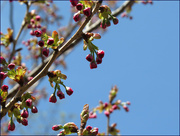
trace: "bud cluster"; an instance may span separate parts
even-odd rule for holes
[[[81,121],[80,127],[79,130],[76,124],[72,122],[67,122],[69,123],[64,124],[64,126],[60,125],[54,125],[52,128],[52,130],[57,131],[61,129],[62,129],[58,135],[58,136],[63,135],[69,135],[73,133],[77,133],[79,135],[98,135],[98,128],[96,127],[93,128],[93,127],[89,125],[87,127],[86,125],[89,115],[89,105],[87,104],[85,104],[82,111],[80,115]]]
[[[87,2],[83,0],[78,1],[80,0],[70,0],[72,6],[76,8],[77,12],[74,14],[73,18],[75,22],[78,22],[80,19],[80,14],[83,14],[88,17],[92,14],[92,9],[91,8],[94,4],[94,2],[92,1]]]
[[[99,11],[99,17],[102,21],[101,22],[100,27],[104,29],[107,27],[111,26],[110,19],[112,19],[114,24],[114,25],[118,24],[118,19],[115,17],[111,15],[111,8],[110,10],[109,6],[105,5],[102,5],[99,9],[98,13]]]
[[[90,62],[90,68],[92,69],[97,68],[97,64],[101,64],[102,63],[102,59],[104,56],[104,52],[103,50],[99,50],[97,46],[92,43],[93,40],[95,39],[99,39],[102,37],[97,33],[85,33],[87,34],[83,34],[84,44],[83,49],[86,50],[87,48],[91,51],[89,52],[91,53],[86,56],[86,60]]]
[[[73,94],[73,90],[69,87],[65,86],[63,82],[62,83],[62,79],[66,80],[67,76],[64,74],[62,74],[60,70],[54,70],[56,71],[51,71],[47,73],[47,74],[49,78],[50,85],[53,87],[53,83],[54,81],[56,85],[55,85],[54,89],[54,93],[52,94],[51,95],[49,99],[49,102],[55,103],[57,102],[56,95],[58,96],[60,100],[65,98],[65,94],[61,91],[60,86],[61,85],[65,88],[67,95],[71,96]],[[56,90],[58,90],[57,92],[56,94]]]
[[[99,101],[99,105],[96,107],[91,110],[93,111],[90,111],[89,116],[89,118],[94,118],[93,115],[96,115],[96,111],[100,111],[98,112],[101,113],[104,111],[104,115],[108,118],[110,117],[111,113],[112,113],[116,110],[120,110],[121,108],[122,107],[127,113],[129,110],[128,106],[131,104],[129,101],[125,102],[121,102],[121,100],[117,100],[114,102],[113,102],[117,94],[118,90],[119,89],[115,86],[110,90],[109,97],[109,102],[104,102],[104,103],[101,101]],[[114,125],[110,127],[110,130],[109,130],[112,135],[115,135],[120,131],[115,128],[116,125]]]
[[[16,103],[11,110],[8,111],[8,115],[11,119],[8,125],[8,130],[10,131],[14,131],[15,129],[15,125],[12,119],[14,114],[15,119],[16,117],[17,122],[22,124],[22,125],[26,126],[28,125],[28,121],[27,119],[29,116],[28,108],[29,110],[30,108],[32,113],[37,113],[38,111],[36,107],[36,106],[33,105],[33,101],[35,100],[35,97],[31,96],[31,94],[30,93],[26,93],[21,96],[19,100],[20,100],[20,103]]]
[[[41,23],[40,25],[41,20],[41,16],[37,15],[36,14],[35,12],[37,11],[33,10],[28,14],[27,18],[26,16],[27,27],[28,29],[32,29],[31,30],[30,34],[33,36],[37,35],[35,36],[40,37],[40,34],[36,34],[35,31],[36,28],[40,28],[39,29],[41,28]]]
[[[0,67],[0,80],[4,80],[7,76],[13,80],[21,85],[23,85],[24,77],[24,76],[26,72],[26,68],[24,68],[21,66],[20,66],[15,69],[15,67],[17,64],[20,65],[19,62],[15,62],[15,61],[12,63],[8,64],[4,58],[5,57],[0,56],[0,64],[2,64],[2,67]],[[22,59],[20,58],[18,58],[17,61]]]
[[[0,45],[0,46],[3,45],[3,46],[8,47],[9,46],[12,41],[13,43],[13,30],[9,28],[7,30],[7,34],[5,34],[1,32],[0,33],[1,40]]]
[[[2,85],[0,91],[0,104],[2,104],[2,102],[5,102],[8,94],[8,89],[10,88],[6,85]]]
[[[5,59],[4,57],[0,56],[0,64],[2,64],[2,67],[0,67],[0,80],[4,80],[7,76],[7,72],[6,74],[8,64]]]

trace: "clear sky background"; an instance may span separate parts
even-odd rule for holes
[[[121,135],[179,135],[179,11],[179,1],[154,1],[153,5],[134,4],[131,14],[133,16],[132,20],[124,18],[118,17],[120,23],[116,26],[112,25],[100,40],[95,40],[94,43],[101,49],[105,51],[105,56],[101,65],[99,65],[97,69],[90,70],[89,64],[85,59],[86,55],[90,53],[87,51],[83,51],[83,42],[80,43],[65,59],[68,68],[66,71],[61,67],[58,68],[69,77],[67,79],[64,83],[69,86],[74,90],[74,94],[69,98],[66,94],[66,99],[60,101],[58,98],[58,103],[54,104],[48,102],[48,99],[41,100],[38,106],[39,112],[40,113],[32,115],[28,126],[19,125],[16,121],[16,130],[10,134],[58,134],[50,128],[55,124],[59,124],[63,122],[75,122],[79,127],[80,123],[80,119],[79,115],[83,108],[83,105],[89,104],[90,109],[97,106],[99,101],[107,102],[110,89],[113,85],[117,85],[119,89],[119,92],[116,99],[120,99],[123,101],[130,101],[131,103],[129,113],[125,112],[124,109],[112,112],[110,123],[116,123]],[[16,34],[20,27],[25,11],[25,5],[21,5],[17,2],[13,2],[14,6],[14,12],[15,28]],[[90,119],[87,124],[99,128],[99,132],[106,132],[106,118],[104,114],[97,113],[97,119]],[[7,28],[10,27],[9,22],[9,3],[7,2],[1,10],[1,31],[5,33]],[[60,9],[59,13],[65,15],[65,17],[61,24],[66,24],[69,16],[69,1],[59,2],[55,1]],[[39,86],[41,88],[46,86],[48,93],[48,98],[53,91],[48,82],[48,76],[45,82]],[[57,30],[57,27],[52,27],[51,30]],[[27,34],[25,40],[31,37]],[[26,47],[23,47],[24,53],[26,53]],[[64,120],[61,116],[65,116]],[[1,7],[3,3],[1,0]]]

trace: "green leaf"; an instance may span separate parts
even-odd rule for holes
[[[53,31],[52,33],[52,37],[54,40],[55,45],[57,43],[59,39],[58,40],[58,35],[57,31]]]
[[[9,70],[7,74],[8,77],[14,80],[15,78],[16,73],[14,69],[13,70]]]

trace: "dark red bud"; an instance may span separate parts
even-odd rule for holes
[[[21,113],[21,117],[26,118],[28,118],[28,114],[29,115],[27,110],[23,110]]]
[[[86,57],[86,59],[87,61],[92,62],[93,58],[94,57],[90,54],[89,53]]]
[[[83,12],[85,16],[89,17],[91,14],[91,8],[89,7],[85,9],[84,8]]]
[[[11,70],[15,68],[15,64],[14,63],[10,63],[8,66],[9,69]]]
[[[45,57],[48,57],[49,53],[49,49],[45,48],[43,48],[42,53]]]
[[[69,96],[73,94],[73,90],[69,87],[66,87],[66,92]]]
[[[33,33],[35,33],[36,37],[41,37],[42,33],[40,30],[37,30]]]
[[[98,58],[101,58],[101,60],[104,56],[104,51],[102,50],[98,50],[97,53]]]
[[[54,43],[54,39],[53,38],[49,38],[47,42],[48,45],[52,45]]]
[[[15,130],[15,126],[14,122],[12,122],[10,121],[8,125],[8,130],[10,131],[14,131]]]
[[[9,87],[6,85],[4,85],[1,87],[2,91],[7,92]]]
[[[74,21],[77,22],[80,20],[80,14],[79,13],[75,13],[73,17]]]
[[[36,21],[40,21],[41,18],[38,14],[36,17]]]
[[[81,9],[82,11],[83,5],[84,4],[79,3],[76,5],[76,9],[80,11]]]
[[[38,42],[38,45],[41,47],[45,46],[44,45],[44,40],[43,42],[42,40]]]
[[[38,110],[34,105],[31,110],[32,113],[37,113],[38,111]]]
[[[92,61],[90,64],[90,69],[98,68],[97,67],[97,66],[96,62]]]
[[[28,124],[28,120],[25,118],[22,119],[22,124],[25,126],[29,125]]]
[[[53,94],[52,93],[49,99],[49,102],[56,103],[57,101],[56,96]]]
[[[31,107],[32,103],[32,101],[29,97],[26,101],[26,105],[29,107]]]

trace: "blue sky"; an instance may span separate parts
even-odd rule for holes
[[[83,43],[81,42],[65,59],[68,68],[66,71],[61,67],[58,68],[69,77],[67,79],[64,83],[68,86],[72,87],[74,91],[73,95],[61,101],[59,99],[57,104],[48,103],[48,100],[41,100],[38,106],[39,114],[32,116],[27,127],[23,126],[18,126],[16,130],[12,134],[26,133],[29,134],[56,134],[59,132],[53,132],[51,128],[53,124],[58,124],[62,121],[61,117],[63,112],[66,115],[65,122],[75,122],[79,127],[80,123],[79,114],[86,103],[90,105],[90,109],[97,106],[99,101],[107,102],[110,89],[113,85],[117,85],[120,90],[116,99],[120,99],[123,101],[131,101],[130,111],[128,113],[123,110],[113,112],[111,118],[110,123],[116,123],[121,135],[158,135],[175,135],[179,134],[179,49],[179,6],[178,1],[154,1],[154,5],[148,5],[138,4],[134,5],[131,14],[134,18],[131,20],[124,18],[118,17],[120,23],[116,26],[112,25],[100,40],[95,40],[94,43],[96,45],[101,49],[105,51],[105,56],[101,65],[99,65],[97,69],[92,70],[89,68],[89,64],[85,59],[86,55],[90,53],[87,51],[83,51]],[[24,15],[25,6],[14,2],[15,9],[14,18],[16,20],[15,29],[16,33],[19,28]],[[87,125],[91,125],[94,127],[98,127],[100,132],[106,132],[106,117],[102,114],[97,114],[98,118],[94,120],[94,119],[88,121]],[[9,26],[9,5],[7,1],[1,13],[1,31],[6,33],[6,30]],[[64,7],[65,3],[69,7],[69,2],[60,3],[55,1],[59,6],[61,15],[65,10],[67,14],[69,9]],[[45,84],[50,96],[53,91],[48,82],[48,77],[46,81],[40,85],[40,89]],[[67,15],[62,23],[66,24],[69,16]],[[52,27],[51,29],[57,30],[57,27]],[[27,33],[26,40],[30,37]],[[74,118],[70,118],[71,114],[73,114]],[[49,128],[48,126],[43,124],[49,124]],[[1,0],[1,7],[3,2]]]

